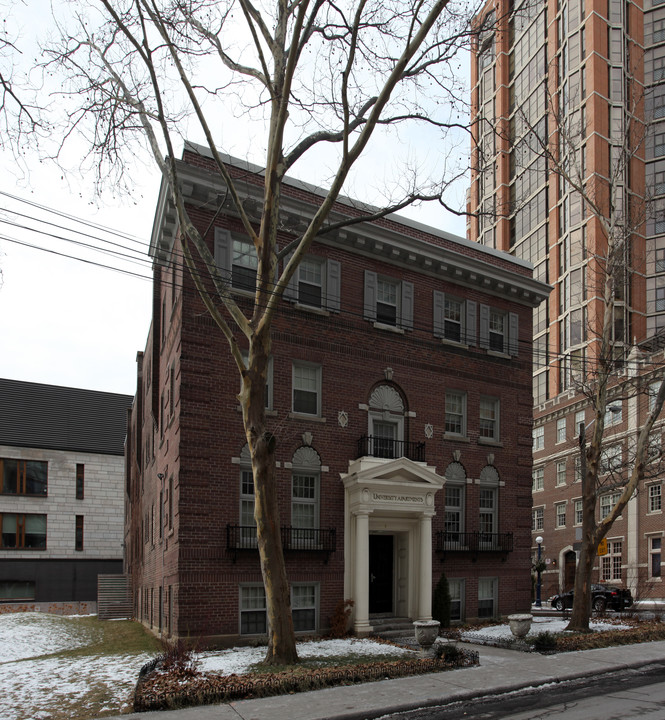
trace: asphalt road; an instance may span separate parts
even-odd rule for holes
[[[630,720],[636,718],[643,720],[665,720],[665,664],[654,664],[641,668],[603,676],[598,679],[588,679],[565,682],[536,690],[490,697],[475,702],[455,703],[443,706],[428,707],[408,712],[384,716],[381,720]]]

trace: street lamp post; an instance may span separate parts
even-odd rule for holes
[[[537,554],[537,574],[536,601],[535,605],[538,609],[542,607],[541,598],[541,563],[542,549],[543,537],[541,536],[536,537],[536,541],[538,549]]]

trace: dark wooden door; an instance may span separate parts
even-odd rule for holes
[[[573,551],[568,551],[564,557],[564,584],[563,591],[566,592],[574,588],[576,569],[576,553]]]
[[[393,578],[394,556],[394,537],[390,535],[369,535],[369,613],[393,613]]]

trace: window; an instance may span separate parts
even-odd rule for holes
[[[240,521],[243,544],[254,545],[256,537],[254,511],[255,501],[253,473],[251,469],[241,469],[240,510]]]
[[[566,485],[566,460],[556,462],[556,486],[558,487]]]
[[[621,565],[622,541],[607,541],[607,548],[608,551],[606,555],[601,557],[601,581],[622,580]]]
[[[75,522],[75,551],[83,551],[84,535],[84,515],[76,515]]]
[[[267,631],[267,610],[265,592],[263,585],[248,585],[246,586],[240,586],[240,630],[241,634],[265,634]]]
[[[581,459],[579,455],[575,455],[574,458],[574,482],[581,482],[581,476],[582,472],[581,465]]]
[[[480,347],[495,352],[513,355],[518,355],[518,315],[514,313],[506,313],[486,305],[480,305],[480,322],[479,343]]]
[[[611,512],[617,503],[620,497],[620,493],[618,492],[606,494],[600,497],[600,518],[601,520],[607,517]]]
[[[577,526],[582,525],[583,521],[583,501],[580,499],[576,499],[574,502],[574,524]]]
[[[216,228],[215,233],[214,258],[224,280],[229,280],[232,288],[255,293],[256,287],[256,279],[258,264],[258,258],[253,244],[247,239],[239,237],[232,237],[228,230]]]
[[[47,516],[43,514],[29,514],[1,513],[0,518],[2,530],[2,541],[1,548],[6,549],[46,549],[46,536]]]
[[[321,394],[321,367],[317,365],[299,364],[294,362],[293,367],[293,412],[298,413],[319,416],[321,412],[320,400]]]
[[[544,527],[544,510],[543,506],[538,508],[532,508],[532,531],[542,531]]]
[[[649,563],[650,571],[650,578],[661,578],[661,562],[662,558],[661,554],[662,544],[662,537],[651,537],[649,543],[650,565]]]
[[[580,427],[585,421],[585,411],[582,410],[575,413],[575,429],[574,427],[575,436],[579,436],[580,432]]]
[[[606,408],[604,422],[606,427],[610,427],[614,425],[622,423],[622,407],[617,403],[613,403]]]
[[[168,516],[167,521],[169,530],[173,530],[173,516],[174,500],[173,496],[174,488],[174,483],[173,476],[169,477],[168,496]]]
[[[555,506],[556,528],[562,528],[566,526],[566,503],[558,503]]]
[[[557,420],[556,431],[556,443],[562,443],[566,442],[566,418],[560,418]]]
[[[76,499],[80,500],[84,499],[84,464],[76,464]]]
[[[317,585],[313,584],[293,584],[291,587],[291,600],[293,624],[295,632],[314,632],[317,628],[316,607],[317,609]]]
[[[291,526],[299,530],[293,540],[314,540],[314,533],[305,533],[304,530],[311,530],[319,528],[319,495],[321,462],[317,452],[310,447],[301,447],[293,454],[292,466]]]
[[[465,598],[465,583],[464,579],[448,579],[448,587],[451,601],[450,606],[450,620],[460,622],[464,620]]]
[[[461,392],[453,391],[447,391],[445,398],[445,433],[458,436],[466,436],[466,394]]]
[[[341,276],[341,265],[338,261],[312,256],[308,256],[302,260],[284,294],[285,299],[293,301],[305,306],[324,309],[333,312],[340,312]]]
[[[659,483],[654,485],[650,485],[648,490],[649,494],[649,499],[648,504],[650,513],[659,512],[662,510],[662,487]]]
[[[384,325],[410,329],[413,329],[414,295],[414,288],[413,283],[380,276],[374,272],[365,270],[364,297],[364,319]]]
[[[258,585],[240,585],[240,633],[246,635],[266,634],[268,630],[267,607],[264,586]],[[314,584],[295,584],[291,585],[291,600],[293,624],[295,632],[315,632],[317,628],[318,585]]]
[[[533,442],[532,449],[535,452],[544,449],[544,425],[539,427],[533,428],[532,433]]]
[[[622,445],[613,445],[602,450],[599,466],[599,472],[606,474],[619,470],[622,466],[623,462],[622,455]]]
[[[438,291],[433,292],[433,333],[435,337],[439,337],[451,342],[456,342],[468,345],[476,345],[476,322],[477,306],[476,302],[467,300],[466,301]]]
[[[650,384],[648,390],[649,401],[648,408],[651,413],[655,407],[656,399],[658,392],[659,392],[661,383],[659,382],[655,382]]]
[[[479,520],[480,542],[493,543],[493,535],[496,531],[497,497],[497,492],[495,488],[481,488],[479,492]]]
[[[460,543],[461,539],[460,535],[464,530],[464,486],[449,485],[447,481],[445,488],[445,505],[444,526],[446,542],[455,543]]]
[[[6,581],[0,581],[0,602],[30,601],[35,599],[35,582],[31,581],[15,581],[10,580]]]
[[[43,496],[47,496],[47,462],[11,459],[0,459],[0,477],[2,488],[2,494]]]
[[[544,467],[533,468],[532,481],[532,492],[542,491],[544,488]]]
[[[480,417],[479,426],[479,438],[483,439],[499,441],[499,400],[495,398],[481,396],[479,412]]]
[[[478,585],[478,618],[494,618],[496,614],[496,592],[498,584],[496,578],[479,578]]]

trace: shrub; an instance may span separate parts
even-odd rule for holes
[[[345,637],[348,633],[349,620],[354,601],[348,600],[339,600],[331,617],[329,636],[336,639]]]
[[[455,645],[438,642],[434,646],[434,653],[435,657],[450,663],[457,663],[463,658],[463,651]]]
[[[536,634],[533,639],[533,646],[536,651],[541,652],[549,652],[553,651],[557,648],[558,636],[550,631],[546,631],[541,633]]]
[[[451,599],[448,582],[444,572],[442,574],[434,590],[432,604],[432,618],[440,622],[441,627],[450,627]]]

